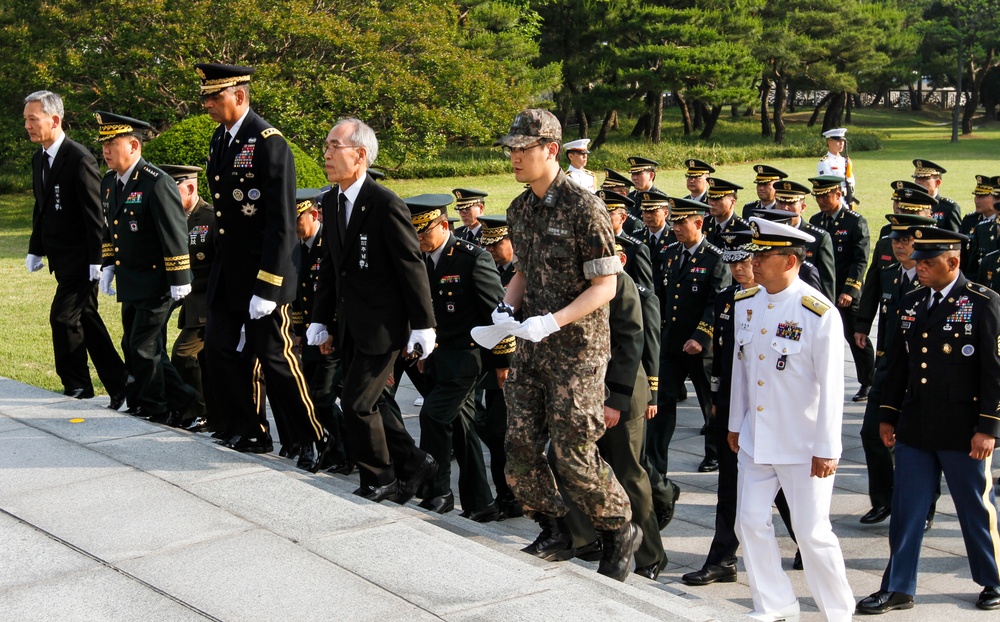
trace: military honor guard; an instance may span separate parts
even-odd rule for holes
[[[639,201],[644,228],[633,233],[649,250],[654,292],[661,298],[663,294],[664,278],[668,250],[676,244],[676,236],[672,227],[668,225],[668,216],[672,203],[670,197],[657,191],[648,191],[634,194],[634,198]]]
[[[914,159],[912,163],[914,167],[912,177],[915,183],[923,187],[929,195],[937,200],[932,215],[936,222],[938,227],[946,230],[958,232],[961,226],[962,217],[960,205],[952,199],[941,196],[940,191],[943,175],[947,172],[944,167],[926,159]]]
[[[597,192],[597,196],[602,200],[607,207],[609,215],[616,238],[623,238],[630,243],[623,244],[624,252],[628,260],[624,265],[626,271],[638,285],[652,290],[653,284],[652,267],[650,257],[650,247],[640,239],[625,232],[624,227],[628,215],[633,206],[632,200],[623,194],[602,189]]]
[[[211,387],[204,350],[204,328],[207,320],[208,308],[206,299],[208,283],[214,258],[216,239],[215,214],[211,206],[198,194],[198,176],[202,171],[202,167],[182,165],[163,165],[159,167],[176,182],[187,223],[187,242],[192,273],[191,292],[180,302],[178,314],[178,327],[180,331],[172,346],[171,361],[183,381],[196,390],[196,399],[185,420],[176,423],[193,431],[204,431],[210,429],[210,414],[218,410]]]
[[[477,244],[481,244],[482,226],[480,219],[485,209],[485,199],[489,193],[480,190],[463,188],[456,188],[452,192],[455,198],[456,207],[463,224],[455,228],[454,233],[456,238]]]
[[[854,196],[855,180],[853,173],[853,165],[851,159],[845,155],[847,141],[846,136],[847,128],[836,128],[824,131],[822,135],[826,140],[828,151],[820,160],[817,167],[817,176],[831,175],[845,178],[841,185],[841,192],[846,206],[851,201],[847,200]]]
[[[41,147],[32,157],[33,197],[32,227],[25,264],[29,273],[41,270],[45,265],[43,258],[48,258],[50,272],[56,276],[56,287],[49,313],[56,373],[62,382],[64,395],[82,399],[95,397],[88,364],[88,354],[110,397],[110,408],[117,410],[124,403],[128,373],[98,311],[97,283],[101,274],[104,219],[99,193],[101,180],[96,159],[85,147],[67,137],[63,130],[64,110],[61,95],[48,91],[36,91],[24,99],[24,126],[31,141]]]
[[[860,388],[853,398],[854,402],[867,400],[874,373],[874,349],[867,342],[864,347],[859,347],[854,337],[856,316],[861,295],[862,281],[867,265],[870,248],[870,242],[867,221],[859,213],[846,208],[840,194],[843,178],[833,175],[825,175],[809,179],[812,184],[812,193],[820,209],[809,221],[813,226],[824,229],[830,236],[834,249],[836,306],[840,313],[847,342],[850,346],[856,369]]]
[[[745,204],[742,210],[742,219],[747,220],[754,215],[752,210],[765,209],[772,209],[776,207],[774,183],[788,177],[787,173],[770,165],[759,164],[754,166],[755,177],[754,182],[758,199]]]
[[[633,211],[629,212],[642,220],[640,194],[644,192],[651,192],[662,193],[654,184],[659,163],[654,160],[637,156],[628,157],[629,169],[633,189],[628,195],[635,205],[634,209],[640,212]],[[623,228],[626,232],[639,237],[636,232],[641,224],[630,219]]]
[[[181,380],[166,351],[165,337],[166,325],[175,301],[182,299],[192,291],[187,229],[180,194],[172,177],[142,159],[142,135],[151,128],[147,122],[106,112],[96,112],[99,140],[109,170],[102,180],[100,194],[106,222],[102,252],[103,264],[100,286],[103,293],[116,296],[122,305],[123,345],[127,365],[135,379],[136,402],[132,413],[160,423],[175,424],[195,401],[195,391]]]
[[[857,603],[857,612],[872,614],[913,607],[925,519],[943,471],[956,508],[973,581],[982,587],[975,606],[988,611],[1000,608],[1000,573],[997,559],[1000,543],[991,467],[996,438],[1000,433],[1000,383],[1000,296],[984,286],[968,281],[959,271],[963,234],[927,227],[912,227],[913,254],[921,287],[901,298],[898,327],[887,358],[886,379],[882,394],[880,433],[885,446],[894,448],[896,464],[889,535],[890,557],[878,591]]]
[[[711,174],[715,172],[715,168],[711,165],[703,161],[695,159],[690,159],[686,161],[687,169],[684,174],[686,187],[689,193],[685,198],[703,203],[707,203],[708,180]]]
[[[570,163],[565,172],[569,178],[583,187],[593,193],[597,191],[596,182],[596,177],[594,173],[586,168],[588,156],[590,152],[588,148],[591,139],[587,138],[577,140],[568,142],[563,145],[563,149]]]
[[[708,181],[709,185],[706,202],[709,208],[709,217],[705,219],[704,233],[709,242],[719,248],[723,244],[721,236],[730,232],[749,230],[749,223],[735,213],[735,207],[737,200],[737,194],[743,187],[731,182],[719,178],[709,177]]]
[[[868,475],[868,490],[872,508],[859,520],[863,524],[874,524],[884,521],[892,512],[893,468],[892,450],[883,444],[879,431],[882,391],[886,378],[887,359],[885,355],[891,348],[899,322],[902,297],[921,286],[916,271],[916,261],[911,258],[913,239],[909,231],[911,226],[932,226],[937,223],[933,218],[909,213],[886,214],[890,229],[888,236],[895,261],[885,267],[877,274],[869,274],[870,282],[866,281],[855,325],[855,339],[858,347],[865,347],[873,323],[878,313],[876,365],[873,381],[860,432]],[[920,193],[928,203],[934,199],[924,193]]]
[[[806,244],[806,260],[817,267],[822,285],[820,289],[829,300],[835,300],[836,280],[836,271],[832,240],[830,234],[824,229],[810,224],[803,216],[805,208],[805,196],[811,193],[811,188],[793,181],[783,180],[775,183],[777,209],[787,211],[793,215],[788,224],[808,234],[814,240]]]
[[[841,318],[823,294],[796,276],[812,236],[796,228],[753,217],[751,221],[754,280],[761,286],[734,296],[733,313],[736,331],[729,418],[729,446],[738,453],[737,516],[736,529],[743,552],[753,603],[752,618],[771,621],[799,618],[799,604],[791,583],[783,571],[772,523],[772,503],[780,487],[785,493],[801,554],[807,582],[824,620],[850,621],[855,605],[839,543],[833,531],[829,515],[836,469],[842,452],[843,386],[844,378]]]
[[[975,192],[975,199],[976,211],[980,216],[980,220],[975,225],[970,234],[968,258],[963,271],[967,278],[976,277],[984,257],[988,254],[1000,248],[1000,225],[997,218],[997,207],[1000,203],[1000,176],[989,177],[977,174],[977,186]]]
[[[669,199],[671,223],[678,241],[666,251],[661,294],[661,328],[659,373],[661,381],[657,412],[649,427],[646,449],[653,466],[664,476],[668,471],[668,450],[676,427],[677,409],[677,395],[684,378],[689,376],[695,389],[706,426],[711,417],[710,372],[712,361],[713,310],[715,295],[730,284],[729,270],[721,260],[722,251],[704,239],[703,231],[705,204],[685,199]],[[698,467],[699,472],[711,472],[718,469],[717,448],[711,436],[705,434],[705,455]]]

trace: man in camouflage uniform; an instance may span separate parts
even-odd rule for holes
[[[508,133],[497,141],[509,156],[517,181],[530,186],[511,203],[507,213],[510,236],[519,266],[493,319],[498,323],[511,320],[517,309],[527,318],[512,331],[520,338],[510,374],[503,387],[509,411],[507,481],[543,529],[537,540],[523,550],[544,559],[565,559],[572,555],[572,541],[563,518],[568,513],[543,451],[550,440],[559,471],[570,497],[591,520],[602,539],[602,557],[598,572],[621,581],[627,577],[643,533],[631,522],[632,512],[628,498],[606,462],[599,457],[595,444],[605,431],[603,411],[605,371],[610,352],[607,303],[616,295],[616,276],[622,269],[606,209],[598,198],[569,180],[559,167],[560,124],[553,114],[536,108],[519,112]]]

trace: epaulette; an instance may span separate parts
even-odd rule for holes
[[[721,257],[723,251],[719,248],[709,242],[706,241],[705,248],[706,252],[710,252],[716,255]]]
[[[619,236],[635,244],[643,244],[642,240],[637,238],[634,236],[623,231]]]
[[[734,302],[753,297],[760,291],[760,286],[755,286],[751,288],[734,293]]]
[[[459,249],[466,252],[470,254],[474,255],[478,254],[477,251],[485,251],[482,248],[468,241],[464,240],[456,240],[455,246]]]
[[[846,209],[841,211],[843,212],[841,213],[845,213],[850,215],[856,218],[860,218],[861,214],[858,212],[852,210]]]
[[[583,172],[591,176],[596,178],[596,177],[595,173],[587,169],[583,169]]]
[[[819,316],[823,316],[830,308],[830,305],[810,295],[806,295],[801,298],[802,306]]]
[[[679,241],[675,241],[663,248],[663,250],[667,250],[671,249],[679,244]]]
[[[110,169],[110,168],[106,171],[105,176],[106,177],[107,177],[111,175],[116,175],[117,173],[114,169]]]
[[[161,171],[147,164],[142,167],[142,172],[151,178],[156,179],[160,177]]]
[[[641,285],[637,284],[636,285],[637,289],[640,293],[644,293],[649,291],[648,289]]]
[[[261,132],[261,137],[265,139],[275,135],[282,136],[282,133],[276,128],[271,127],[266,129]]]
[[[829,154],[825,154],[827,155],[822,156],[820,160],[822,162],[824,162],[828,160],[829,158]]]
[[[829,234],[827,231],[800,218],[801,222],[803,222],[807,228],[811,229],[815,231]]]
[[[991,220],[986,220],[976,223],[976,227],[992,225],[996,223],[998,221],[995,219],[989,219]]]
[[[969,292],[979,295],[984,298],[989,299],[991,293],[996,294],[986,287],[982,285],[969,281],[971,282],[967,282],[966,287]]]

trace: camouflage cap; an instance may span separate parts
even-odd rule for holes
[[[533,144],[542,139],[548,139],[555,142],[562,142],[561,126],[558,120],[551,112],[540,109],[528,109],[519,113],[515,118],[508,133],[494,142],[494,146],[505,146],[513,148],[522,148]]]

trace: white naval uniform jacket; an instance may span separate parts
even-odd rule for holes
[[[834,175],[846,178],[846,184],[842,184],[842,192],[846,193],[846,185],[850,185],[853,189],[856,183],[853,173],[849,176],[847,174],[847,160],[845,156],[832,154],[828,151],[820,160],[817,167],[817,175]]]
[[[768,294],[762,287],[747,290],[734,304],[735,341],[734,348],[729,430],[740,434],[739,445],[757,464],[794,464],[811,463],[812,457],[839,459],[842,451],[841,433],[844,397],[843,329],[840,315],[822,293],[797,278],[789,287],[775,295]]]
[[[571,165],[570,165],[566,171],[566,175],[572,180],[592,193],[596,193],[596,177],[594,173],[586,169],[578,169]]]

